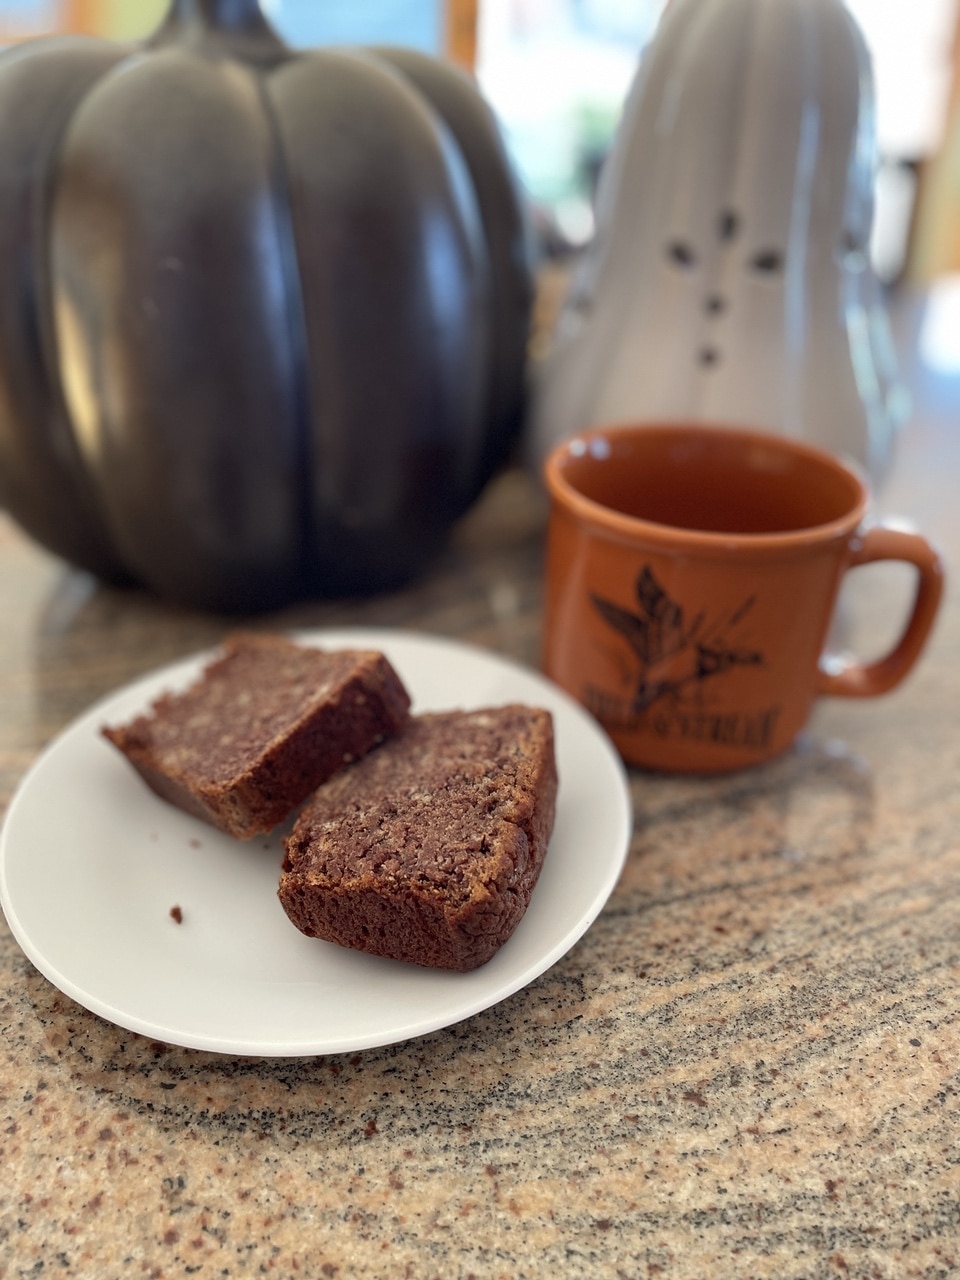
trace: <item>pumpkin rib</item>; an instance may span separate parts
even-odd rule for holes
[[[126,564],[153,590],[226,610],[241,608],[248,597],[280,601],[296,590],[298,534],[288,492],[297,472],[295,411],[290,390],[291,358],[275,211],[268,189],[269,138],[254,74],[241,66],[174,47],[130,61],[98,83],[72,121],[63,152],[52,246],[56,321],[61,340],[73,344],[63,369],[68,402],[116,544]],[[189,192],[189,201],[168,186],[171,171]],[[149,121],[163,110],[164,128],[150,131]]]
[[[462,508],[463,471],[476,469],[482,424],[479,396],[489,321],[485,309],[486,252],[480,222],[459,155],[451,155],[443,124],[400,75],[363,51],[327,50],[300,55],[267,78],[285,153],[300,157],[290,201],[295,240],[302,269],[310,374],[313,467],[313,545],[324,591],[349,592],[397,584],[436,549],[448,524]]]
[[[489,254],[492,289],[492,336],[487,387],[487,415],[489,423],[484,452],[468,504],[505,461],[518,438],[523,423],[526,352],[534,294],[534,239],[532,226],[516,180],[496,118],[465,72],[456,67],[410,48],[374,46],[374,55],[390,64],[426,97],[450,130],[464,158],[476,196]]]
[[[265,124],[271,138],[271,169],[277,222],[281,228],[279,244],[292,355],[291,385],[295,425],[294,446],[296,456],[295,473],[292,483],[296,528],[296,563],[294,573],[298,586],[294,594],[301,594],[304,585],[314,580],[310,553],[311,541],[311,503],[309,479],[311,472],[311,422],[305,304],[292,215],[290,165],[282,144],[279,126],[265,77],[257,77],[256,85]]]
[[[95,82],[123,56],[116,46],[103,41],[49,40],[7,49],[0,57],[0,153],[4,158],[4,178],[0,193],[0,503],[40,544],[107,580],[120,583],[130,578],[115,552],[95,494],[76,447],[72,426],[56,374],[57,356],[49,303],[50,284],[45,252],[57,159],[70,116]]]

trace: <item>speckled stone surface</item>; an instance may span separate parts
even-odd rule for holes
[[[766,768],[716,781],[632,775],[636,827],[628,863],[611,901],[582,941],[540,979],[494,1008],[441,1032],[387,1048],[307,1060],[231,1058],[170,1047],[121,1030],[78,1006],[37,974],[0,921],[0,1277],[329,1277],[670,1280],[952,1277],[960,1271],[960,601],[954,582],[924,664],[900,691],[872,702],[823,702],[796,751]],[[100,588],[63,568],[0,519],[0,807],[48,738],[95,699],[148,669],[217,641],[231,623]],[[497,482],[428,577],[405,592],[369,601],[309,606],[257,622],[266,626],[388,624],[461,637],[535,664],[538,642],[543,506],[537,493],[515,472]],[[917,518],[954,564],[960,552],[960,387],[941,384],[906,434],[880,506]],[[906,598],[898,572],[864,569],[851,585],[845,637],[861,649],[882,644]]]

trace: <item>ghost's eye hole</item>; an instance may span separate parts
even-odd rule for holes
[[[689,269],[695,266],[697,262],[697,255],[691,246],[682,240],[675,240],[668,243],[666,250],[667,257],[675,264],[685,269]]]
[[[783,268],[783,254],[777,249],[765,249],[757,252],[750,259],[750,267],[758,273],[771,275],[781,272]]]

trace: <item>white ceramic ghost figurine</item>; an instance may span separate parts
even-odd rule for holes
[[[737,422],[802,437],[857,460],[875,477],[882,472],[903,407],[882,297],[867,255],[874,207],[875,121],[870,60],[862,35],[841,0],[675,0],[641,60],[597,194],[597,231],[561,310],[548,354],[535,377],[528,442],[537,462],[551,446],[589,424],[648,418]]]

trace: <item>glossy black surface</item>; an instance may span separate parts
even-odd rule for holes
[[[440,61],[407,50],[289,50],[250,0],[184,0],[145,47],[127,48],[79,37],[38,40],[0,57],[0,500],[31,535],[59,554],[107,578],[137,580],[164,595],[206,608],[256,610],[302,595],[363,592],[394,585],[421,569],[506,455],[519,421],[532,287],[524,213],[493,117],[468,78]]]

